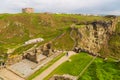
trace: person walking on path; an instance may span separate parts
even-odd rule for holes
[[[66,55],[68,58],[69,55],[67,51]]]

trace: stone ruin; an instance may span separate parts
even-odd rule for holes
[[[48,80],[77,80],[77,77],[69,75],[70,74],[67,74],[63,75],[55,75],[51,78]]]
[[[22,55],[8,55],[7,61],[5,62],[6,64],[6,66],[12,65],[16,63],[21,61],[23,59]]]
[[[26,59],[27,59],[33,62],[38,63],[42,61],[40,60],[43,60],[52,55],[54,51],[53,49],[52,51],[51,43],[47,43],[43,45],[34,49],[26,51],[24,53],[20,55],[9,55],[7,60],[6,63],[7,65],[11,65],[21,61],[21,60]]]
[[[23,56],[23,58],[28,59],[34,62],[39,63],[40,61],[38,60],[43,60],[47,57],[51,56],[53,53],[53,51],[51,47],[51,43],[48,43],[35,49],[30,51],[25,52]],[[42,57],[41,58],[41,59],[38,58]]]
[[[22,11],[24,13],[34,13],[34,9],[32,8],[23,8]]]

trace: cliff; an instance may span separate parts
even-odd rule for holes
[[[109,47],[109,42],[111,38],[112,35],[114,34],[117,27],[116,24],[117,26],[117,18],[107,21],[95,21],[91,23],[87,24],[79,25],[72,25],[71,28],[71,34],[72,34],[71,36],[75,42],[74,48],[76,49],[80,49],[78,50],[83,51],[91,53],[94,55],[96,54],[101,55],[104,57],[108,57],[109,55],[107,54],[110,54],[110,51],[108,52],[105,51],[109,50],[107,47]],[[102,50],[105,45],[106,47],[106,50],[105,49],[103,53],[105,54],[102,54],[101,50]]]

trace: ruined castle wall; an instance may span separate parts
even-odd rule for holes
[[[66,74],[64,75],[55,75],[51,78],[48,80],[77,80],[77,77]]]

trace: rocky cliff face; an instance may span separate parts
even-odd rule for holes
[[[110,21],[95,21],[91,23],[84,25],[76,25],[73,27],[72,28],[72,35],[73,33],[72,37],[74,37],[74,41],[76,41],[75,47],[80,48],[80,49],[89,51],[95,53],[99,53],[100,50],[102,46],[104,46],[108,42],[110,35],[112,35],[116,28],[117,19],[114,19]]]

